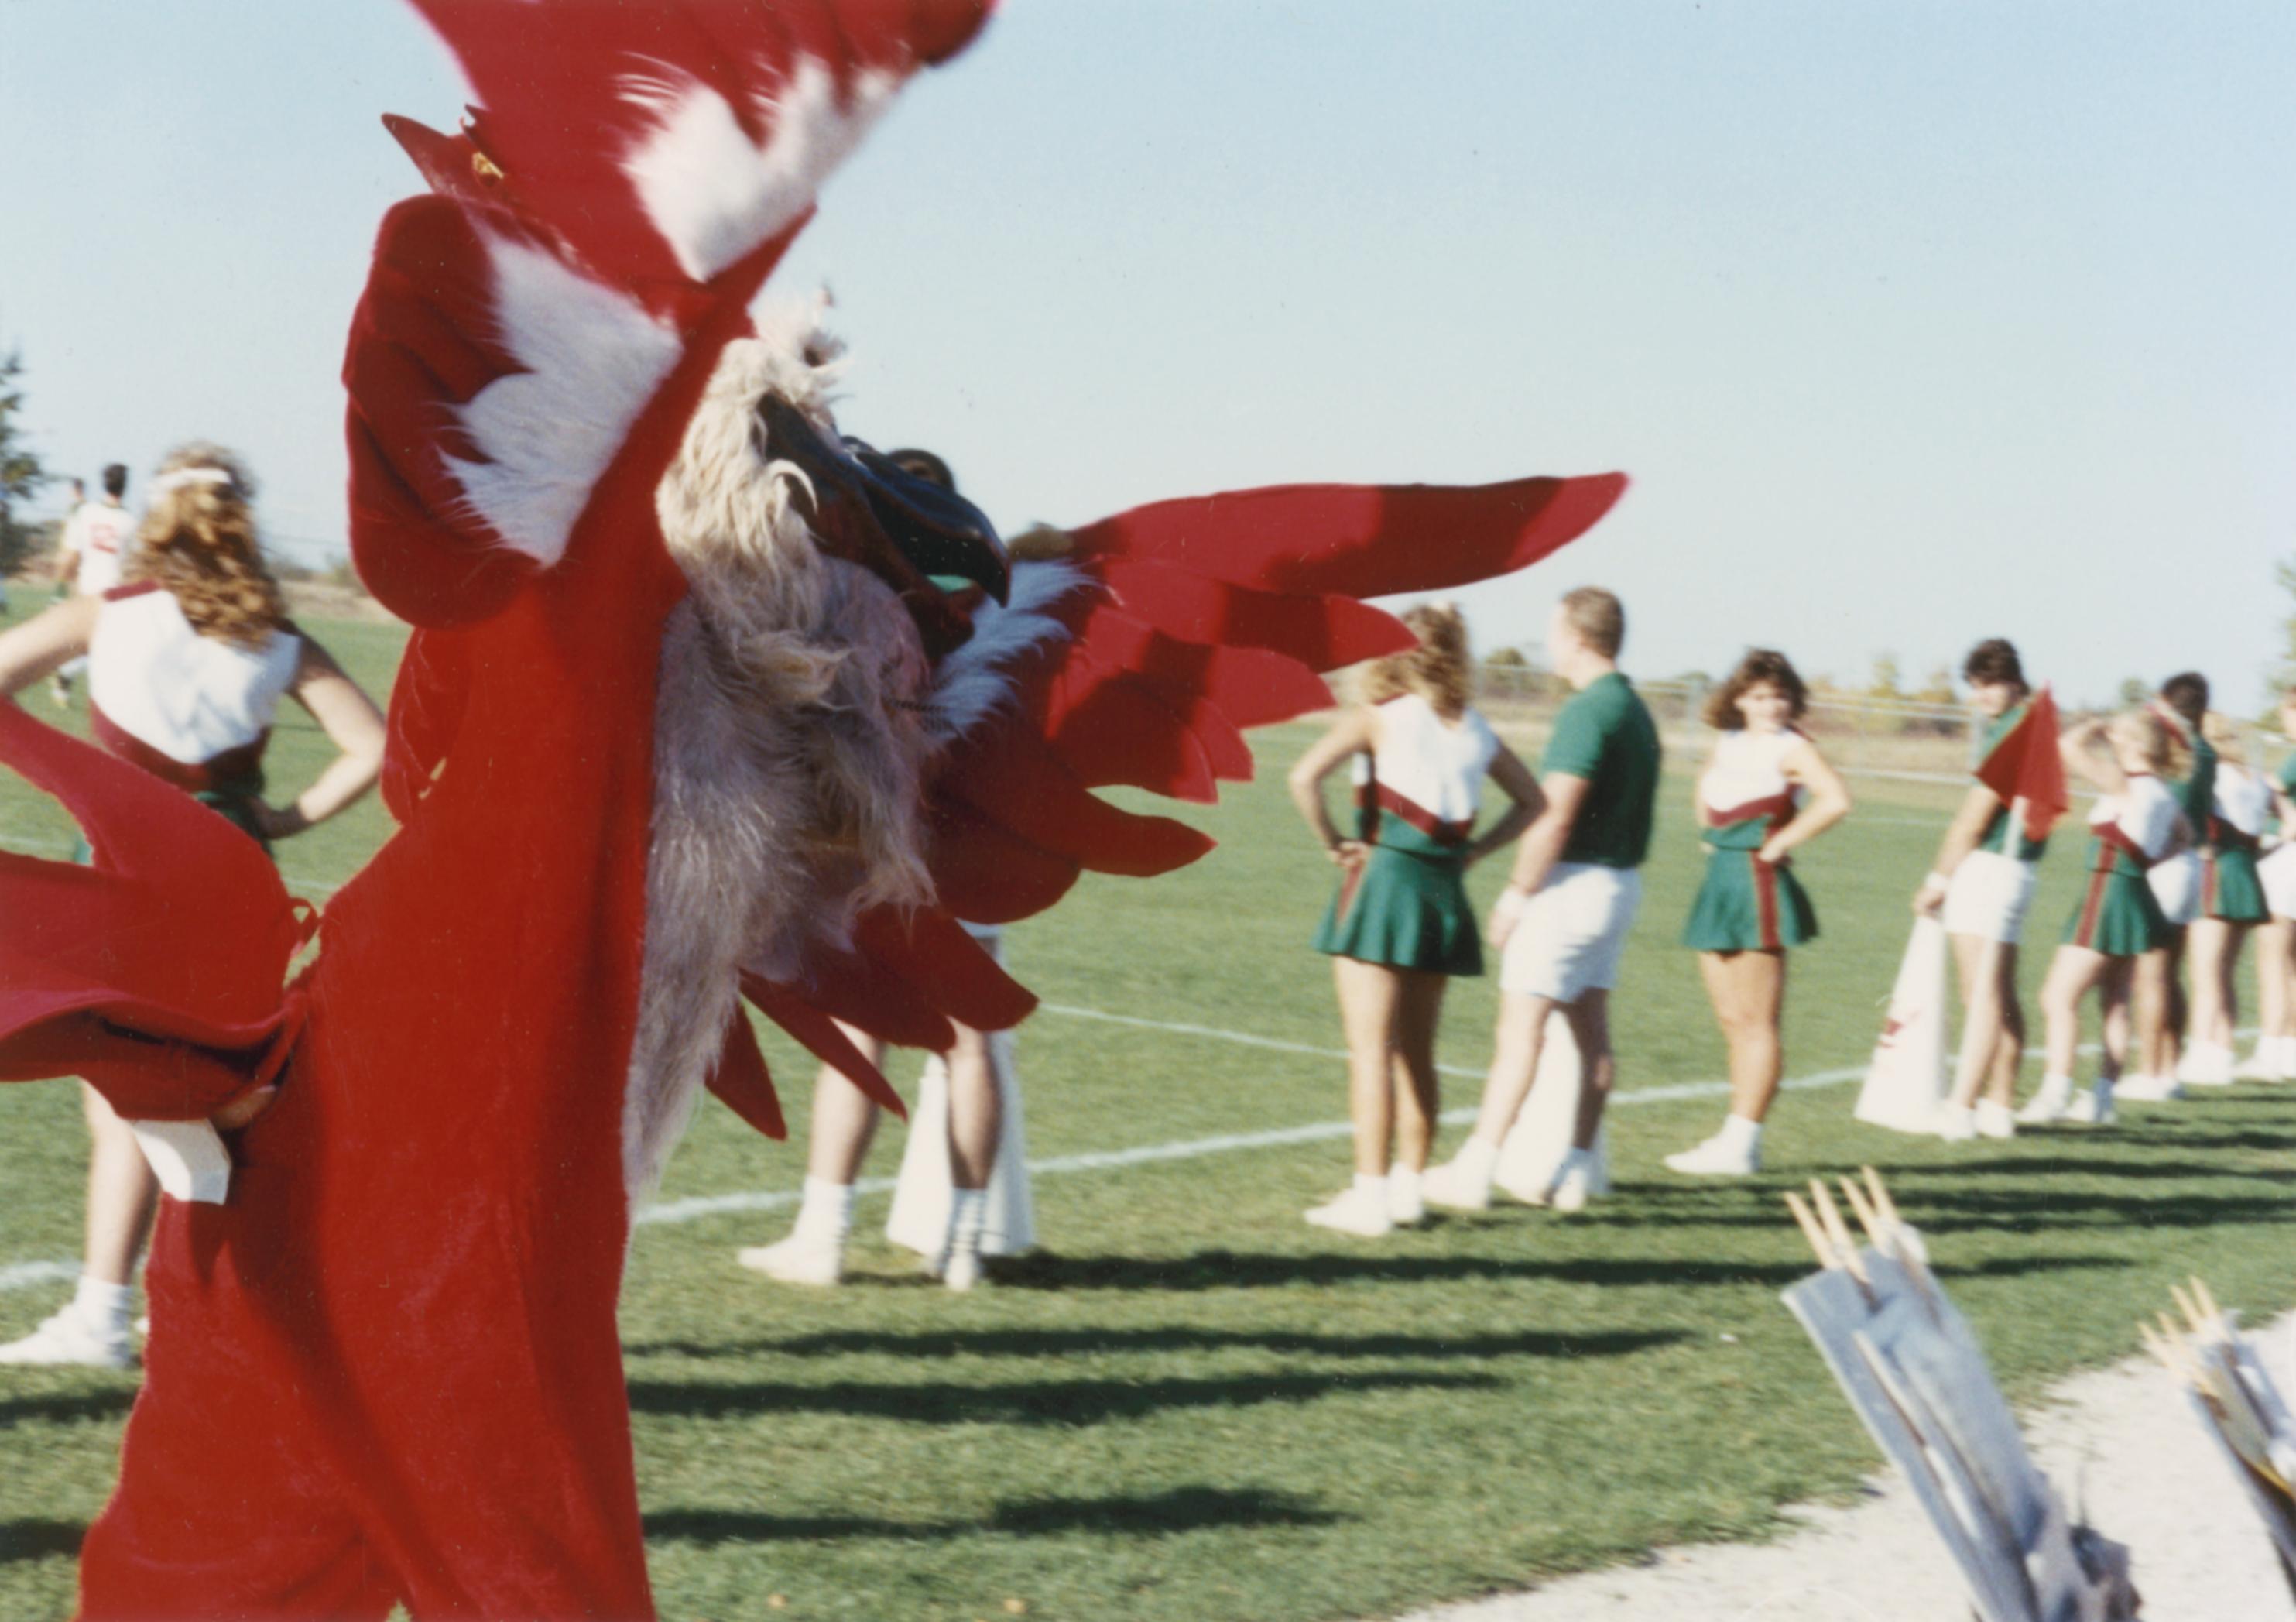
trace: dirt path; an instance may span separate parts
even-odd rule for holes
[[[2148,1356],[2062,1381],[2046,1405],[2023,1416],[2029,1446],[2049,1477],[2108,1536],[2130,1545],[2149,1622],[2296,1622],[2296,1612],[2261,1524],[2180,1392]],[[1670,1618],[1687,1622],[1955,1622],[1971,1614],[1954,1568],[1900,1479],[1881,1479],[1872,1497],[1849,1508],[1794,1511],[1801,1528],[1766,1545],[1706,1545],[1655,1551],[1641,1566],[1577,1576],[1531,1591],[1421,1613],[1403,1622],[1624,1622]],[[2265,1331],[2266,1361],[2284,1392],[2296,1386],[2296,1314]]]

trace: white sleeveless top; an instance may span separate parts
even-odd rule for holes
[[[1446,725],[1425,698],[1406,693],[1377,706],[1379,741],[1373,763],[1357,755],[1352,767],[1359,792],[1374,771],[1382,799],[1401,799],[1436,823],[1471,825],[1479,810],[1481,787],[1500,743],[1480,713],[1470,708],[1455,725]]]
[[[1748,728],[1718,733],[1710,760],[1701,778],[1699,791],[1702,805],[1719,820],[1747,807],[1788,796],[1798,803],[1803,791],[1789,780],[1783,766],[1785,758],[1804,738],[1791,728],[1759,733]]]
[[[149,583],[106,594],[96,620],[88,651],[90,702],[104,724],[170,761],[195,767],[237,751],[260,750],[281,698],[291,685],[301,657],[301,637],[278,630],[260,650],[248,650],[195,632],[171,594]]]
[[[2173,840],[2182,808],[2174,796],[2156,776],[2146,774],[2128,777],[2127,789],[2120,795],[2100,796],[2087,819],[2093,828],[2114,824],[2144,853],[2147,861],[2157,861],[2166,853]]]
[[[2273,800],[2271,790],[2260,774],[2220,759],[2214,782],[2214,815],[2243,835],[2252,838],[2260,836],[2271,814]]]

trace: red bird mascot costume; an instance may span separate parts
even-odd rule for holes
[[[324,911],[313,963],[282,991],[308,926],[256,847],[189,798],[0,706],[0,757],[63,799],[92,837],[93,869],[0,855],[0,1077],[87,1076],[126,1116],[196,1122],[275,1080],[277,1100],[237,1137],[224,1203],[167,1203],[148,1273],[154,1331],[115,1496],[86,1540],[81,1602],[88,1617],[639,1618],[652,1614],[615,1315],[630,1219],[705,1084],[764,1131],[781,1125],[741,995],[876,1094],[891,1095],[831,1023],[837,1016],[904,1044],[946,1045],[948,1020],[1005,1028],[1031,1004],[952,920],[1008,921],[1049,906],[1082,870],[1152,875],[1193,859],[1208,842],[1179,823],[1120,812],[1088,791],[1120,782],[1201,800],[1250,768],[1239,730],[1328,703],[1318,672],[1407,646],[1408,633],[1358,597],[1447,586],[1518,568],[1583,532],[1618,498],[1619,476],[1456,488],[1292,487],[1164,504],[1096,523],[1013,561],[980,513],[836,434],[824,397],[836,352],[807,313],[752,320],[751,301],[839,162],[912,70],[951,57],[980,29],[987,0],[416,0],[463,63],[481,104],[455,137],[392,122],[432,188],[385,217],[347,356],[355,555],[374,594],[414,627],[392,701],[385,792],[399,831]]]

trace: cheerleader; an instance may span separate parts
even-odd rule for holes
[[[1356,1175],[1349,1190],[1305,1213],[1311,1225],[1374,1238],[1424,1216],[1420,1187],[1439,1110],[1434,1044],[1447,978],[1482,972],[1479,925],[1462,881],[1467,866],[1513,842],[1537,815],[1543,796],[1527,769],[1471,706],[1466,627],[1456,607],[1414,607],[1402,617],[1421,645],[1371,666],[1363,680],[1363,700],[1303,755],[1288,777],[1295,804],[1343,876],[1313,945],[1332,957],[1335,986],[1349,1050]],[[1357,838],[1342,839],[1332,826],[1322,794],[1324,779],[1348,760],[1357,762]],[[1479,839],[1472,833],[1487,774],[1511,798],[1510,808]]]
[[[2296,750],[2290,750],[2276,777],[2268,781],[2276,804],[2279,841],[2259,861],[2259,875],[2270,916],[2257,929],[2259,1030],[2254,1050],[2234,1072],[2240,1080],[2296,1081]],[[2296,740],[2296,686],[2290,686],[2280,697],[2279,720],[2284,738]]]
[[[1816,911],[1789,862],[1788,853],[1841,821],[1852,805],[1841,779],[1795,724],[1807,709],[1808,687],[1783,652],[1753,649],[1710,700],[1703,717],[1718,735],[1693,797],[1707,856],[1705,876],[1683,931],[1683,944],[1699,953],[1702,976],[1729,1049],[1732,1103],[1719,1133],[1693,1148],[1666,1158],[1669,1168],[1685,1175],[1747,1176],[1759,1170],[1761,1126],[1784,1074],[1780,1024],[1786,979],[1786,953],[1817,936]]]
[[[2095,784],[2101,794],[2089,816],[2088,879],[2068,923],[2042,992],[2046,1028],[2046,1073],[2032,1114],[2038,1118],[2104,1123],[2112,1119],[2115,1086],[2125,1056],[2115,1011],[2132,998],[2139,1032],[2161,1018],[2169,923],[2147,877],[2150,869],[2189,846],[2191,835],[2177,799],[2161,780],[2171,767],[2176,742],[2168,725],[2152,710],[2135,710],[2080,723],[2065,733],[2060,745],[2067,769]],[[2107,1049],[2093,1091],[2075,1097],[2072,1089],[2080,1000],[2091,987],[2099,987],[2106,1009]]]
[[[2245,752],[2236,728],[2219,712],[2209,711],[2202,721],[2202,739],[2216,756],[2210,811],[2201,848],[2200,913],[2187,930],[2192,979],[2192,1018],[2185,1054],[2177,1077],[2186,1085],[2228,1085],[2234,1081],[2234,975],[2241,948],[2249,930],[2268,918],[2258,868],[2262,831],[2272,807],[2272,790],[2262,775],[2247,770]]]
[[[2149,1017],[2138,1007],[2136,1044],[2142,1069],[2120,1085],[2120,1097],[2159,1102],[2180,1096],[2178,1054],[2190,1012],[2180,979],[2189,928],[2201,914],[2202,863],[2196,848],[2187,848],[2155,864],[2147,876],[2169,927],[2159,948],[2160,961],[2149,971],[2164,987],[2160,1007]],[[2152,710],[2172,734],[2184,764],[2166,786],[2178,803],[2196,847],[2213,816],[2216,753],[2201,732],[2210,693],[2205,676],[2189,670],[2169,677],[2161,687]]]
[[[381,716],[325,651],[286,619],[279,589],[259,555],[251,512],[252,482],[236,460],[215,446],[192,444],[164,462],[121,583],[99,595],[77,595],[0,636],[0,694],[14,695],[82,655],[87,661],[91,725],[99,745],[187,791],[265,845],[299,832],[346,809],[370,788],[380,772],[385,736]],[[0,1363],[130,1367],[133,1276],[156,1203],[158,1188],[132,1130],[93,1088],[82,1088],[92,1143],[84,1272],[73,1300],[23,1339],[0,1348]],[[308,711],[340,752],[312,784],[289,804],[270,804],[262,764],[275,709],[289,695]],[[243,1124],[268,1095],[256,1096],[227,1126]]]

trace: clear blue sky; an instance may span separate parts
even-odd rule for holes
[[[1748,642],[1783,645],[1808,669],[1855,679],[1885,650],[1915,676],[1986,634],[2010,634],[2074,698],[2195,664],[2250,709],[2288,609],[2269,569],[2296,545],[2296,7],[2285,2],[1591,0],[1012,0],[972,54],[920,83],[840,178],[778,287],[832,286],[854,358],[847,427],[876,439],[935,445],[1000,522],[1076,521],[1160,496],[1297,479],[1468,480],[1624,467],[1637,482],[1619,512],[1567,554],[1466,601],[1486,646],[1533,637],[1559,591],[1595,579],[1628,598],[1630,668],[1653,676],[1726,665]],[[198,433],[240,446],[264,478],[266,519],[278,537],[339,545],[343,521],[338,364],[375,219],[415,178],[375,121],[387,110],[451,127],[460,85],[414,15],[388,0],[250,0],[209,7],[146,0],[0,0],[0,152],[10,155],[0,241],[0,341],[21,348],[36,440],[58,470],[151,464],[167,443]]]

